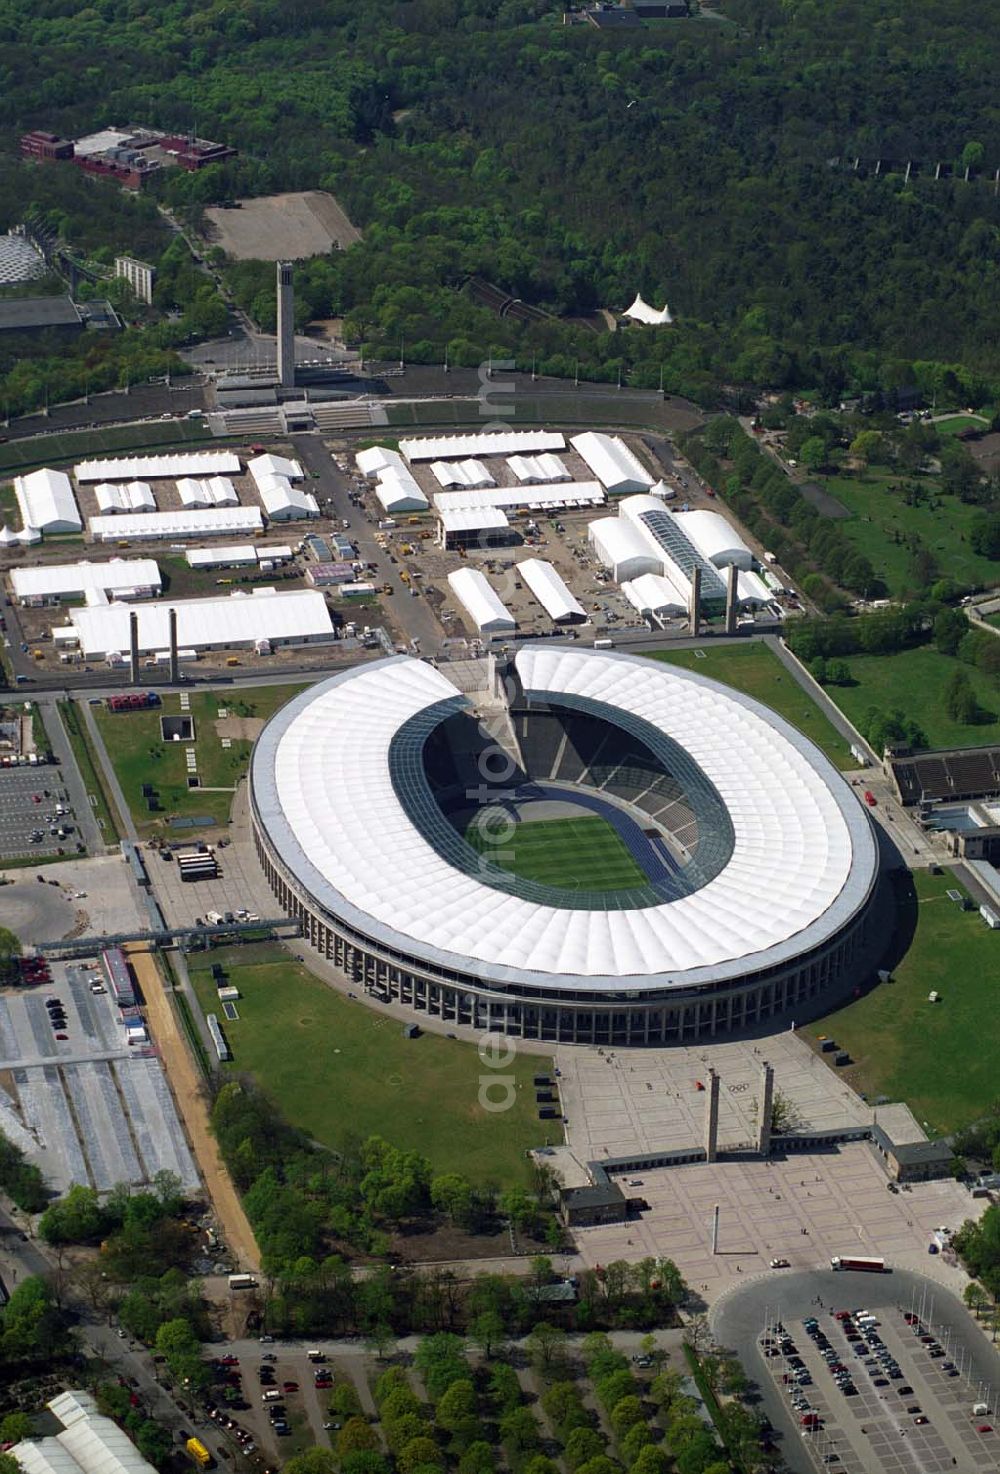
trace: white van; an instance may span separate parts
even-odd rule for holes
[[[283,1397],[283,1393],[277,1389],[270,1389],[262,1395],[262,1402],[266,1404],[274,1402],[281,1401]]]

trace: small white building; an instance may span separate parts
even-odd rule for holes
[[[612,436],[599,432],[585,432],[571,438],[570,443],[610,495],[616,496],[646,491],[654,484],[654,480],[631,450],[620,437]]]
[[[355,462],[362,475],[370,479],[376,479],[384,472],[391,469],[404,470],[406,464],[399,452],[387,447],[373,446],[356,453]]]
[[[666,302],[662,309],[656,309],[646,302],[638,292],[635,299],[629,308],[624,311],[623,316],[632,321],[645,325],[659,326],[672,324],[673,319]]]
[[[516,629],[516,620],[500,599],[483,573],[476,569],[463,567],[448,575],[448,582],[455,596],[464,608],[478,631],[483,634],[510,633]]]
[[[562,460],[552,452],[543,452],[536,455],[517,455],[507,458],[507,465],[520,484],[542,484],[568,482],[572,477]]]
[[[737,575],[737,595],[739,603],[744,606],[762,606],[770,603],[774,595],[760,575],[753,571],[741,571]]]
[[[24,529],[34,528],[43,534],[81,533],[83,525],[70,479],[64,472],[45,468],[15,478],[13,486]]]
[[[515,565],[516,570],[551,619],[558,624],[583,623],[587,618],[586,612],[572,593],[554,566],[549,561],[538,559],[527,559]]]
[[[658,573],[662,571],[663,561],[637,527],[624,517],[608,517],[590,523],[588,527],[588,540],[596,555],[618,583],[634,580],[644,574]]]
[[[495,486],[495,479],[480,460],[473,458],[469,458],[455,462],[435,461],[430,464],[430,470],[443,489],[480,489]]]
[[[261,477],[281,476],[293,481],[303,479],[303,469],[298,461],[268,453],[264,453],[247,462],[247,471],[258,484]]]
[[[235,506],[239,504],[237,494],[232,480],[222,475],[204,478],[183,477],[177,481],[177,489],[182,503],[185,507],[198,508]]]
[[[185,557],[190,568],[201,569],[228,568],[250,566],[256,567],[258,560],[257,548],[252,544],[239,544],[213,547],[187,549]]]
[[[156,503],[152,490],[148,483],[137,480],[122,484],[106,482],[97,484],[95,488],[95,495],[100,513],[106,515],[156,511]]]
[[[161,577],[157,563],[151,559],[113,559],[106,562],[80,562],[36,566],[11,570],[10,579],[11,587],[18,604],[38,606],[76,598],[86,598],[93,590],[120,600],[152,597],[161,591]]]

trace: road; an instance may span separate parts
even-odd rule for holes
[[[61,780],[67,791],[82,840],[89,854],[99,855],[103,853],[111,837],[103,835],[96,820],[93,808],[73,754],[57,703],[51,700],[45,703],[42,719],[51,744],[53,754],[59,764]]]
[[[419,653],[430,655],[439,652],[445,633],[424,596],[412,597],[400,579],[400,565],[391,563],[389,554],[381,549],[375,539],[376,528],[373,516],[352,504],[349,497],[350,481],[337,467],[320,439],[310,433],[290,436],[295,455],[308,473],[316,473],[318,480],[311,482],[311,488],[319,500],[330,504],[325,511],[343,524],[356,544],[360,560],[378,565],[372,580],[378,585],[389,583],[393,586],[395,609],[386,604],[386,611],[396,624],[404,627],[410,640],[415,642]],[[369,491],[368,502],[374,504],[374,495]],[[402,532],[396,532],[397,541],[402,538]]]

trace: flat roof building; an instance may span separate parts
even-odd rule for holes
[[[516,629],[516,621],[510,612],[503,604],[483,573],[476,569],[465,567],[448,574],[448,583],[456,597],[465,609],[478,631],[485,634],[512,632]]]
[[[333,638],[333,630],[323,594],[315,590],[278,591],[272,588],[255,588],[249,593],[237,591],[227,595],[199,599],[155,601],[137,608],[139,649],[144,653],[168,650],[170,642],[170,610],[176,610],[178,646],[197,650],[228,647],[252,647],[263,640],[274,646],[322,642]],[[84,657],[97,659],[126,652],[130,649],[130,606],[111,604],[101,607],[72,609],[71,621],[77,632]]]
[[[36,605],[84,597],[93,589],[120,599],[149,597],[160,592],[161,580],[158,564],[153,559],[113,559],[104,563],[86,561],[13,569],[10,575],[11,588],[18,602],[25,605]]]
[[[90,518],[88,524],[91,537],[97,542],[197,538],[228,535],[248,535],[263,530],[263,521],[259,507],[236,506],[227,508],[190,509],[119,516],[99,516]]]
[[[6,332],[32,334],[47,332],[57,332],[63,335],[75,335],[84,330],[84,318],[79,309],[68,296],[35,297],[16,298],[0,303],[0,333]]]
[[[82,529],[82,523],[70,479],[64,472],[45,468],[14,478],[14,491],[24,527],[36,529],[43,533],[79,533]]]

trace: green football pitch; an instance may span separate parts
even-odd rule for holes
[[[498,866],[522,878],[566,889],[610,891],[646,885],[648,880],[614,829],[599,815],[551,820],[523,820],[513,828],[503,826],[491,833],[489,829],[477,827],[478,819],[471,823],[464,836],[472,846]]]

